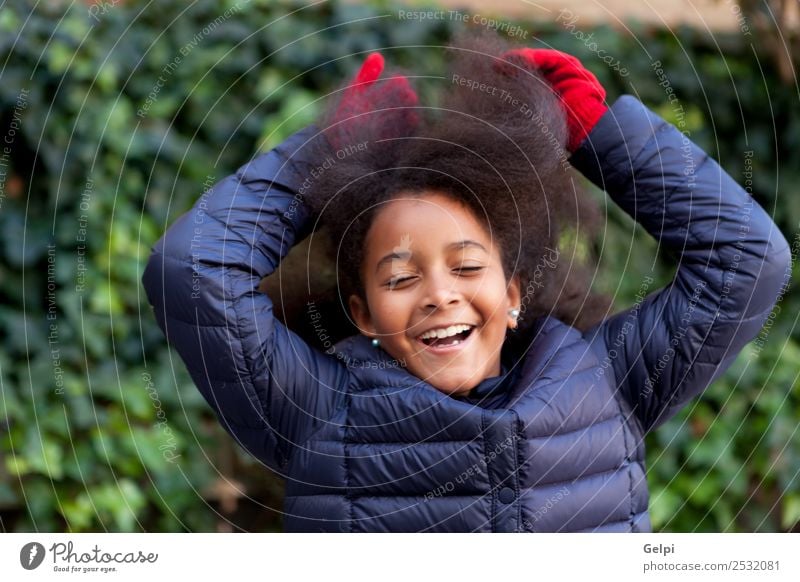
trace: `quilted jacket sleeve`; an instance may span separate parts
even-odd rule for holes
[[[786,240],[764,210],[712,159],[676,128],[659,117],[632,96],[623,96],[608,110],[570,160],[574,166],[599,187],[664,246],[679,256],[676,275],[670,285],[649,294],[631,308],[607,319],[585,332],[584,336],[604,359],[603,365],[613,375],[620,393],[630,404],[644,431],[649,431],[666,421],[726,370],[746,344],[757,336],[791,274],[790,250]],[[645,289],[648,277],[641,277]]]
[[[169,343],[177,350],[203,396],[213,408],[225,429],[245,448],[275,471],[284,468],[294,447],[330,417],[339,405],[346,379],[347,369],[336,359],[313,349],[273,317],[273,301],[258,289],[261,279],[273,272],[292,246],[309,234],[311,223],[299,192],[310,162],[303,159],[303,148],[316,133],[313,126],[296,133],[270,152],[258,156],[231,175],[221,180],[199,198],[191,210],[178,218],[154,247],[143,275],[143,284],[157,320]]]

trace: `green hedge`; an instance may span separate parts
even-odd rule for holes
[[[7,531],[211,531],[216,529],[279,530],[282,481],[269,475],[225,436],[155,323],[139,284],[151,243],[212,183],[314,119],[321,105],[317,99],[356,69],[366,51],[381,48],[389,61],[426,75],[442,74],[442,46],[454,31],[455,21],[401,21],[392,5],[355,6],[335,1],[303,9],[300,3],[199,1],[191,4],[138,2],[47,5],[31,13],[27,2],[7,1],[0,14],[0,175],[0,328],[4,349],[0,351],[0,527]],[[795,368],[800,356],[792,313],[798,312],[798,298],[787,292],[762,344],[750,346],[704,397],[647,439],[653,525],[664,531],[778,531],[796,528],[800,515],[800,410]],[[578,55],[614,95],[631,92],[670,120],[683,122],[693,138],[742,182],[751,163],[754,195],[774,216],[791,242],[800,220],[800,200],[793,191],[800,178],[795,160],[800,132],[796,92],[780,84],[773,68],[736,35],[714,40],[687,29],[675,32],[638,28],[625,36],[604,27],[593,31],[551,23],[517,23],[528,32],[526,44],[552,46]],[[629,247],[633,223],[612,205],[610,227],[602,242],[600,289],[617,293],[619,308],[631,304],[643,276],[657,256],[659,284],[668,282],[675,265],[638,226],[633,251],[623,262],[617,249]],[[675,111],[652,62],[660,61],[683,111]],[[624,76],[600,59],[598,47],[625,66]],[[419,88],[423,100],[436,89],[436,79],[422,79]]]

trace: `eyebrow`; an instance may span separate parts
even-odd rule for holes
[[[487,250],[483,245],[476,241],[467,239],[467,240],[458,241],[448,244],[445,248],[446,250],[457,249],[461,250],[467,247],[475,247],[482,250],[488,254]],[[377,262],[376,273],[384,263],[397,259],[406,260],[411,257],[411,251],[401,251],[399,252],[393,252],[386,255]]]

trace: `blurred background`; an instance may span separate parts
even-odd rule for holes
[[[795,0],[524,1],[357,2],[219,1],[52,1],[45,3],[9,0],[0,5],[0,419],[0,531],[281,531],[282,482],[237,447],[220,427],[156,325],[139,281],[152,244],[209,186],[314,120],[330,90],[356,71],[367,51],[380,49],[389,62],[416,72],[421,101],[431,100],[443,71],[443,47],[459,27],[489,27],[525,46],[555,48],[577,55],[607,88],[609,101],[628,92],[682,129],[752,193],[782,229],[795,255],[800,239],[800,92],[797,81],[800,29]],[[651,518],[656,531],[749,532],[800,531],[800,354],[797,321],[800,299],[789,284],[761,334],[704,396],[647,439]],[[619,310],[632,304],[644,274],[655,272],[659,286],[671,281],[676,260],[612,203],[602,241],[574,241],[575,248],[601,257],[596,289],[613,294]],[[316,337],[284,298],[306,263],[299,246],[263,288],[274,291],[280,316],[313,343]],[[311,257],[322,289],[332,267]],[[441,17],[407,16],[419,10],[441,11]]]

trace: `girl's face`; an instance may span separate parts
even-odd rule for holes
[[[501,374],[500,353],[508,328],[516,327],[516,320],[509,315],[509,309],[520,307],[520,289],[518,277],[506,282],[501,260],[500,250],[493,242],[491,235],[467,207],[443,194],[430,191],[392,199],[377,212],[365,241],[365,256],[361,271],[367,304],[354,294],[349,299],[351,312],[360,330],[370,337],[379,339],[382,348],[415,375],[445,393],[454,395],[467,393],[484,379]]]

